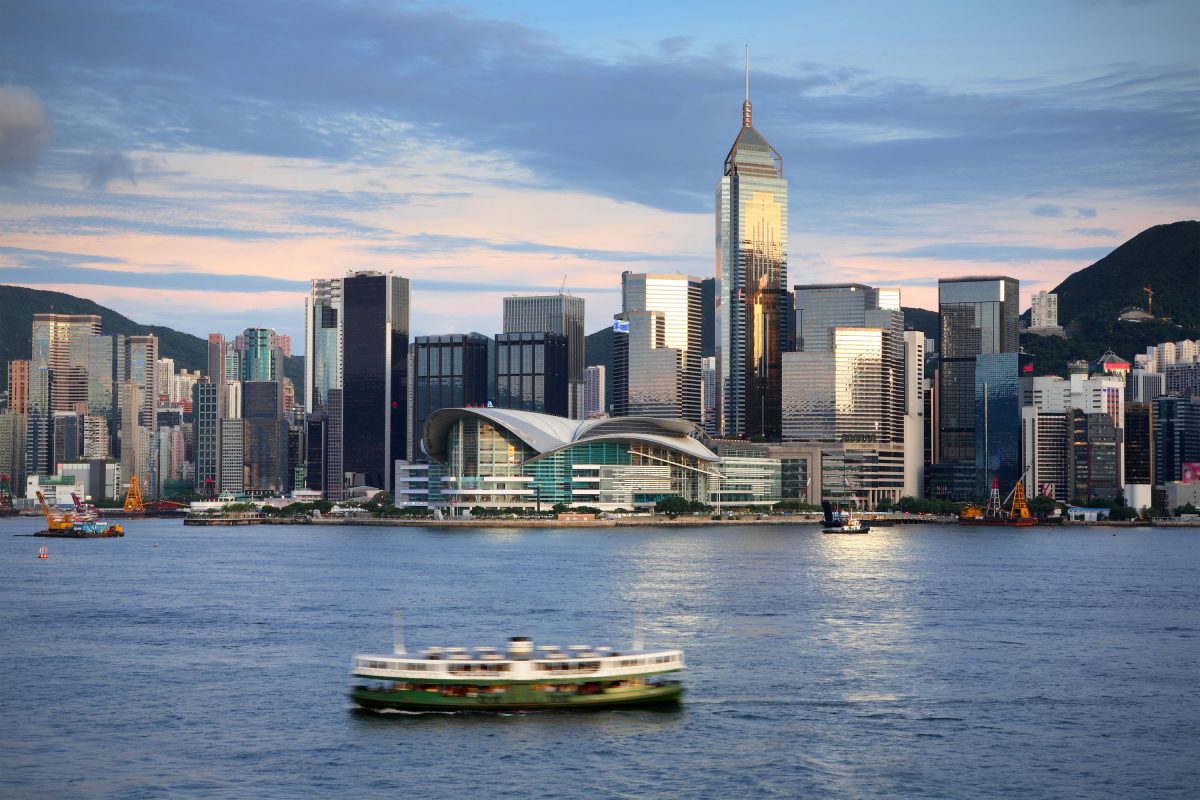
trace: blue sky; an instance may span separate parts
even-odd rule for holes
[[[414,281],[413,333],[498,330],[503,294],[566,289],[586,297],[589,331],[603,326],[619,308],[620,271],[681,271],[706,277],[713,272],[713,193],[723,159],[740,125],[744,44],[751,45],[751,91],[756,126],[782,154],[789,183],[789,284],[850,280],[903,287],[906,305],[934,306],[937,276],[1007,273],[1021,279],[1023,292],[1051,286],[1148,226],[1195,217],[1200,190],[1200,2],[746,3],[391,3],[258,1],[251,3],[10,2],[0,24],[0,281],[88,295],[140,321],[172,325],[197,334],[267,324],[300,339],[306,281],[363,268],[393,271]]]

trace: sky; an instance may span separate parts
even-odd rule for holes
[[[1023,308],[1033,290],[1048,289],[1149,226],[1198,217],[1200,191],[1200,2],[1139,0],[747,2],[485,2],[433,3],[282,0],[227,2],[6,0],[0,7],[0,282],[87,296],[142,323],[163,324],[198,335],[264,325],[290,335],[301,354],[307,282],[360,269],[388,271],[412,280],[411,333],[498,332],[503,295],[565,291],[586,298],[588,332],[604,327],[619,309],[621,272],[681,272],[708,278],[714,271],[714,196],[725,156],[740,128],[748,44],[754,125],[782,155],[789,186],[788,285],[850,281],[902,288],[904,305],[936,308],[937,277],[1005,274],[1021,279]]]

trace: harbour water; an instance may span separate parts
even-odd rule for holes
[[[0,796],[17,798],[639,797],[1196,797],[1200,774],[1200,531],[1096,528],[1001,530],[922,526],[873,530],[869,536],[823,536],[817,526],[610,530],[446,530],[325,527],[186,528],[177,520],[130,520],[124,539],[66,541],[25,538],[39,520],[0,518]],[[551,643],[628,646],[638,612],[647,644],[683,647],[689,694],[680,709],[506,715],[372,713],[353,710],[346,695],[353,652],[390,650],[392,610],[405,610],[408,646],[500,644],[511,634]]]

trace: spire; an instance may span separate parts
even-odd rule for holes
[[[751,127],[752,123],[752,107],[748,97],[749,75],[749,48],[747,43],[745,50],[745,97],[743,105],[743,127]]]

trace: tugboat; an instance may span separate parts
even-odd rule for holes
[[[494,647],[429,647],[416,654],[407,654],[399,642],[391,655],[355,655],[351,674],[368,682],[354,686],[350,697],[361,707],[377,710],[436,711],[528,711],[552,709],[578,710],[631,706],[677,704],[685,691],[680,682],[663,677],[685,668],[681,649],[616,651],[606,646],[574,645],[564,648],[547,644],[536,648],[529,637],[512,637],[504,652]]]
[[[823,532],[831,534],[865,534],[869,532],[870,528],[869,524],[860,518],[854,516],[851,512],[833,508],[829,501],[823,501],[822,506],[824,514],[824,523]]]
[[[974,506],[965,506],[959,516],[959,524],[971,526],[996,526],[1027,527],[1035,525],[1037,521],[1030,513],[1023,485],[1022,479],[1018,479],[1010,495],[1012,499],[1011,506],[1006,511],[999,497],[998,479],[993,478],[989,499],[984,509]]]

